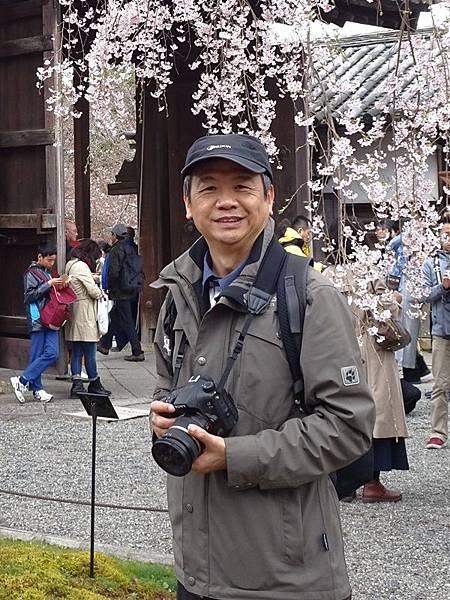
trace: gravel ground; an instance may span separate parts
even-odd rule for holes
[[[384,475],[383,482],[403,491],[404,500],[394,505],[363,505],[360,498],[350,504],[342,504],[342,517],[349,569],[354,590],[353,600],[429,600],[433,598],[450,598],[450,472],[449,449],[430,451],[423,449],[428,432],[428,400],[422,399],[408,419],[410,439],[407,443],[411,470]],[[1,492],[7,490],[37,495],[90,500],[90,463],[91,433],[90,422],[63,414],[80,408],[78,401],[66,400],[67,383],[53,382],[48,386],[57,400],[46,407],[32,402],[20,407],[11,395],[0,395],[0,527],[7,527],[81,540],[89,539],[89,507],[16,497]],[[151,459],[147,418],[113,423],[99,422],[97,438],[97,501],[125,505],[166,508],[164,477]],[[96,539],[97,543],[126,547],[139,551],[163,554],[171,552],[171,535],[166,513],[98,508],[96,512]],[[102,361],[102,378],[113,388],[116,405],[141,407],[147,406],[154,382],[153,367],[150,360],[143,366],[125,366],[117,355]],[[0,378],[10,374],[3,370]],[[430,384],[422,386],[424,392]]]

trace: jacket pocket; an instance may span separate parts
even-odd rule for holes
[[[304,547],[303,522],[301,500],[301,488],[287,488],[283,490],[280,498],[281,506],[283,533],[283,547],[284,551],[283,560],[288,563],[296,565],[303,564],[304,560],[303,545]]]
[[[272,313],[263,315],[254,319],[245,338],[239,366],[240,376],[235,400],[239,408],[268,426],[276,428],[290,416],[294,405],[293,394],[293,382],[282,341],[278,329],[278,319]],[[241,332],[238,327],[236,335]]]

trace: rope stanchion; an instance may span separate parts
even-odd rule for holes
[[[0,494],[37,500],[57,502],[63,504],[69,504],[86,506],[90,506],[90,501],[63,498],[40,495],[36,495],[17,491],[0,489]],[[96,502],[96,506],[104,508],[108,508],[122,510],[129,510],[145,512],[164,513],[169,513],[167,508],[150,507],[127,505],[122,505],[111,503],[106,503]]]

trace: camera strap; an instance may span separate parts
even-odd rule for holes
[[[227,360],[226,366],[217,386],[217,391],[222,391],[235,362],[242,350],[244,341],[252,321],[257,316],[265,312],[269,306],[272,298],[276,290],[279,277],[287,258],[287,254],[283,248],[278,242],[274,236],[267,249],[260,266],[254,283],[244,295],[244,299],[248,313],[241,331],[234,347]],[[175,362],[172,380],[172,389],[174,389],[177,385],[183,361],[187,342],[186,336],[183,332]]]
[[[242,350],[245,337],[254,318],[266,311],[277,288],[277,283],[284,264],[287,258],[287,254],[277,241],[274,236],[269,244],[260,266],[254,283],[245,294],[244,298],[247,308],[248,314],[245,321],[236,343],[231,353],[228,357],[226,366],[224,371],[217,386],[217,392],[222,391],[235,362]]]

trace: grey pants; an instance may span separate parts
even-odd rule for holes
[[[438,437],[444,441],[447,441],[448,435],[448,393],[450,389],[450,339],[445,339],[440,337],[434,336],[432,350],[432,371],[434,379],[434,383],[431,396],[431,417],[432,435]]]

